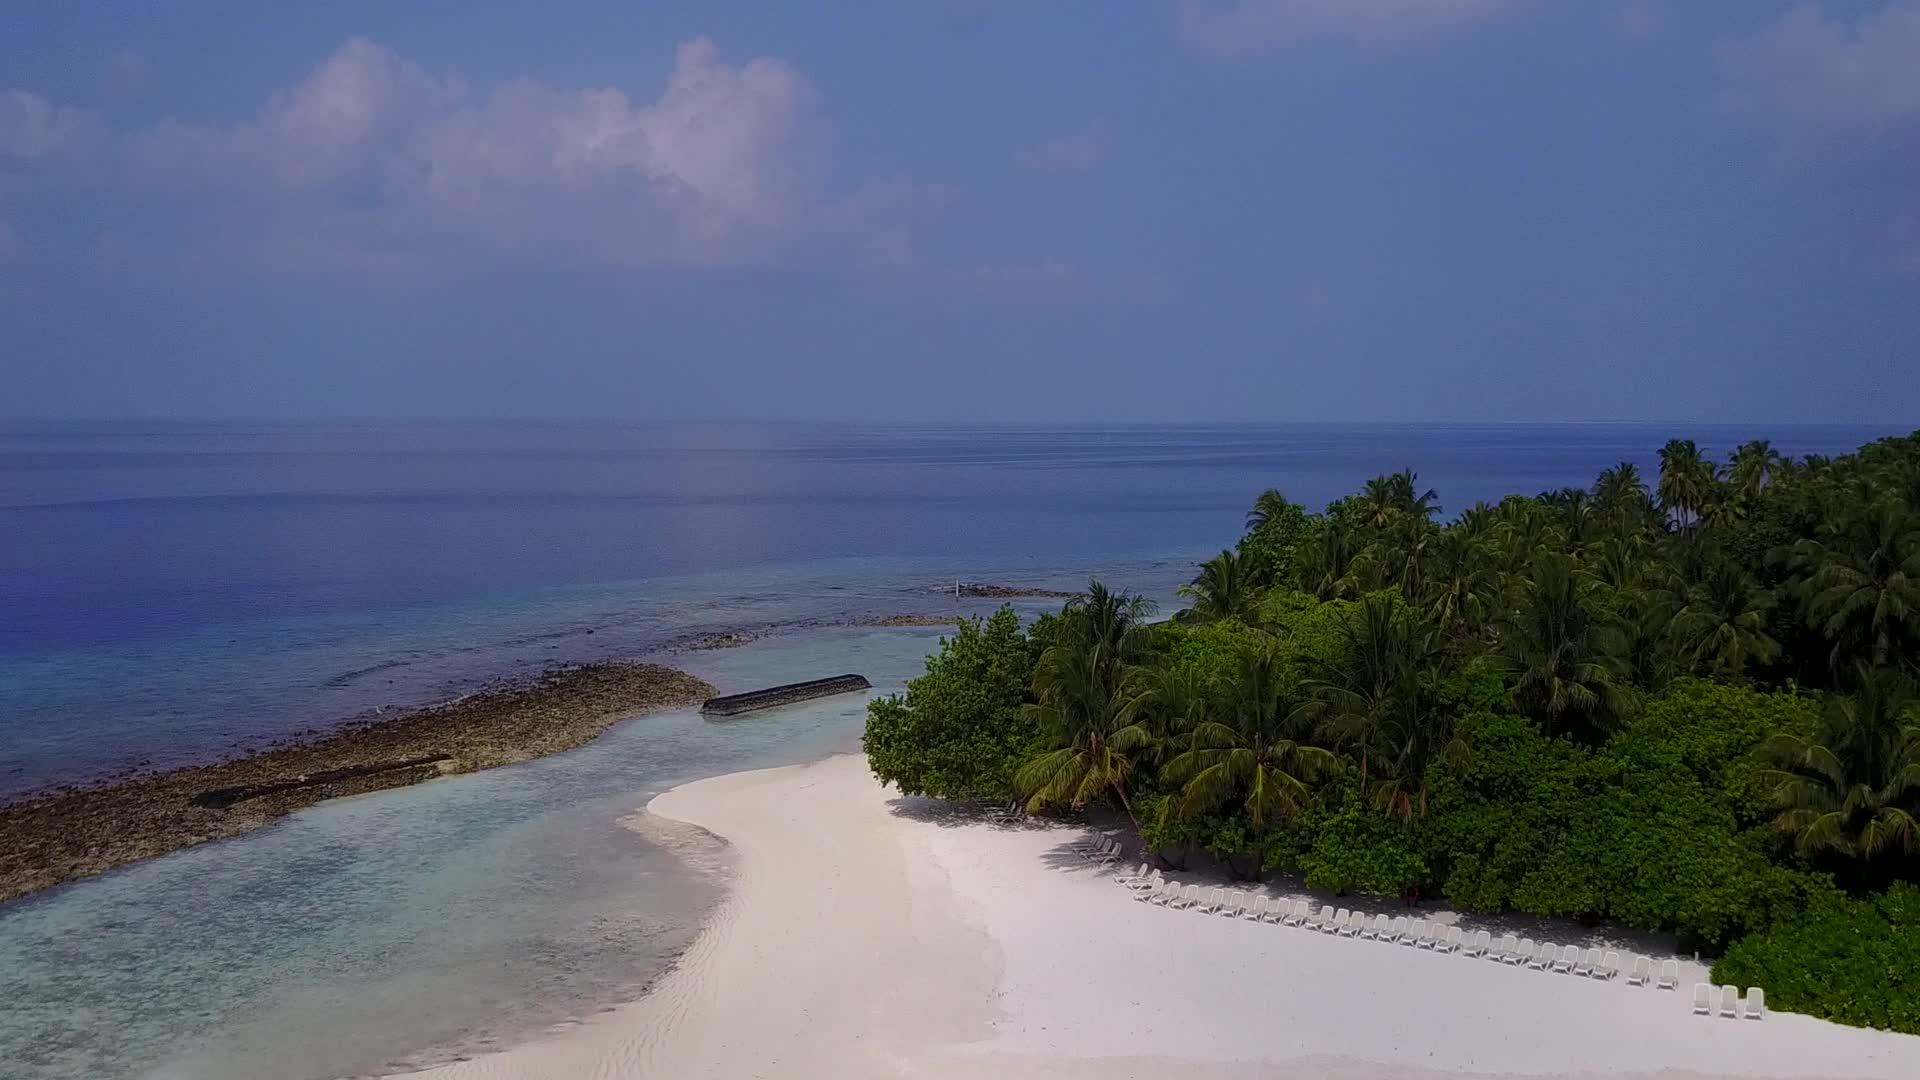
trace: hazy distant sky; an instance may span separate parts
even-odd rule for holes
[[[0,20],[0,415],[511,416],[1150,420],[1656,419],[1920,423],[1920,0],[1783,4],[1754,0],[900,0],[797,2],[131,2],[15,3]]]

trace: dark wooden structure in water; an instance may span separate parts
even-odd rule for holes
[[[864,677],[856,673],[782,685],[743,693],[710,698],[703,703],[701,713],[711,716],[728,716],[838,694],[870,689],[872,684]]]

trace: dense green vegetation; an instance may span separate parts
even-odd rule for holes
[[[1443,523],[1437,496],[1410,471],[1379,477],[1316,514],[1270,490],[1256,499],[1239,544],[1207,562],[1182,593],[1191,606],[1158,623],[1144,600],[1097,584],[1024,633],[1010,611],[962,627],[903,696],[873,703],[866,744],[877,777],[938,797],[1022,798],[1030,811],[1077,811],[1098,800],[1129,814],[1159,858],[1176,867],[1204,851],[1241,877],[1296,871],[1314,888],[1391,895],[1415,888],[1461,909],[1604,919],[1677,934],[1684,946],[1722,953],[1717,979],[1766,987],[1777,1006],[1920,1033],[1920,746],[1920,432],[1834,459],[1787,460],[1762,441],[1742,445],[1722,467],[1685,439],[1667,443],[1651,483],[1629,462],[1604,470],[1592,486],[1472,506]]]

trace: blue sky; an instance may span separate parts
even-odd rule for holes
[[[20,4],[0,34],[0,415],[872,418],[890,420],[1833,420],[1912,426],[1920,388],[1920,0],[1794,4],[1660,0],[941,0],[827,4],[390,2],[204,3]]]

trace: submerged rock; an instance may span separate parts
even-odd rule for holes
[[[142,775],[99,786],[28,797],[0,808],[0,902],[131,862],[251,830],[289,812],[329,798],[409,785],[439,776],[496,767],[574,748],[594,738],[613,722],[636,713],[697,703],[715,694],[713,686],[684,672],[653,664],[599,663],[556,668],[532,680],[497,685],[446,703],[346,725],[310,741],[281,746],[223,762]]]

